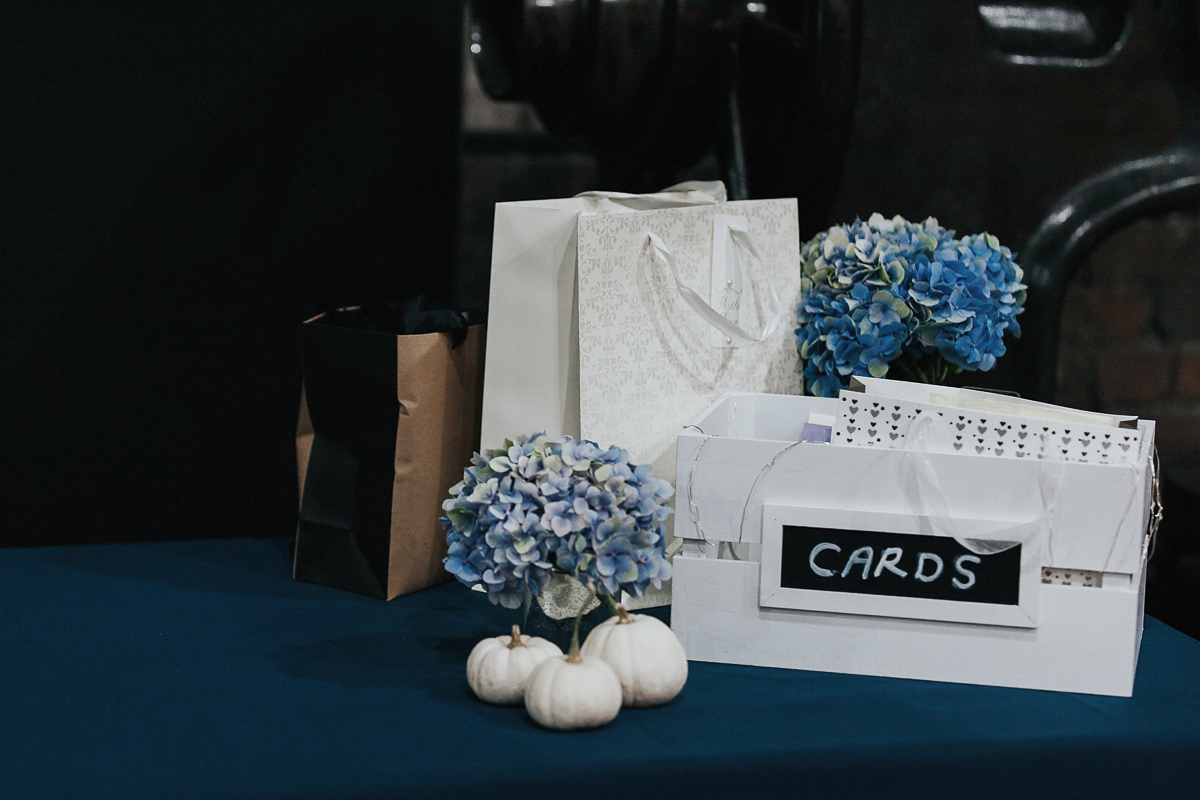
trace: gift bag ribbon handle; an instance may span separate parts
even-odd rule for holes
[[[606,201],[635,210],[649,210],[721,203],[726,201],[727,197],[726,189],[723,182],[719,181],[689,181],[674,185],[652,194],[638,194],[610,191],[589,191],[578,193],[575,197],[602,201]]]
[[[781,302],[766,267],[767,263],[750,234],[746,231],[730,228],[728,232],[732,242],[759,262],[763,266],[767,298],[767,311],[770,318],[761,332],[757,334],[749,333],[716,310],[698,294],[684,283],[680,275],[676,259],[661,237],[652,231],[647,231],[648,240],[656,260],[665,263],[672,274],[678,294],[703,319],[726,336],[745,344],[754,344],[763,342],[777,330],[781,317]]]

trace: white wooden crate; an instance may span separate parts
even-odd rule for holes
[[[935,479],[940,499],[915,509],[913,452],[797,442],[808,413],[836,415],[835,399],[734,393],[721,399],[678,437],[675,535],[685,542],[674,562],[672,623],[690,658],[697,660],[1130,696],[1141,634],[1154,424],[1141,421],[1141,452],[1135,465],[1037,462],[936,452],[921,455]],[[957,600],[866,595],[854,591],[780,590],[780,535],[786,524],[897,536],[998,539],[1013,531],[1037,531],[1021,546],[1019,601],[989,604]],[[846,561],[846,553],[830,549],[820,557],[835,568]],[[912,563],[898,562],[906,574],[913,576]],[[842,576],[834,569],[830,587]]]

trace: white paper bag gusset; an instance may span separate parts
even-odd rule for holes
[[[795,199],[724,202],[724,187],[719,183],[688,183],[654,195],[591,193],[576,198],[496,204],[481,447],[498,447],[506,437],[538,431],[624,446],[635,463],[652,463],[656,475],[673,481],[675,436],[679,428],[727,391],[800,392],[802,385],[791,325],[780,324],[799,296],[798,236]]]

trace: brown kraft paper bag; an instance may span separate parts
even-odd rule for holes
[[[374,311],[357,307],[328,312],[304,323],[305,376],[296,441],[301,498],[293,577],[388,600],[450,579],[442,564],[446,551],[445,534],[439,519],[449,488],[460,480],[479,439],[485,327],[469,323],[457,312],[416,310],[411,305]]]

